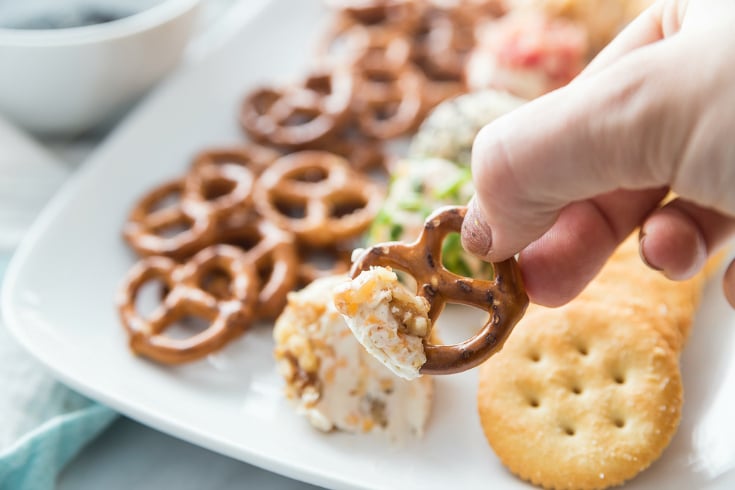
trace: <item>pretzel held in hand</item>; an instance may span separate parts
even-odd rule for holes
[[[350,271],[353,278],[375,266],[386,267],[405,272],[413,277],[417,284],[415,293],[429,303],[428,317],[432,325],[436,322],[446,303],[457,303],[476,307],[489,313],[488,320],[476,335],[462,343],[451,345],[432,345],[425,337],[423,343],[426,361],[419,369],[420,374],[451,374],[470,369],[482,363],[501,348],[513,328],[522,316],[528,304],[528,300],[517,264],[513,258],[493,264],[494,276],[492,280],[475,279],[461,276],[448,271],[442,263],[441,251],[443,242],[447,235],[453,232],[459,233],[466,213],[466,207],[445,207],[439,209],[429,216],[418,239],[410,244],[392,242],[376,245],[362,252],[356,259]]]

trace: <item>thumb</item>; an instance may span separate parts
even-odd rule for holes
[[[538,238],[553,225],[559,213],[566,205],[618,189],[639,190],[667,185],[676,170],[672,168],[686,136],[686,119],[672,114],[672,100],[681,100],[676,94],[678,77],[672,75],[670,58],[676,49],[669,49],[673,38],[634,50],[608,67],[527,104],[485,127],[478,135],[473,145],[472,166],[476,195],[463,229],[463,243],[469,251],[492,261],[502,260],[518,252]],[[600,219],[616,219],[612,216],[600,213]],[[673,110],[686,111],[686,107],[677,107]]]

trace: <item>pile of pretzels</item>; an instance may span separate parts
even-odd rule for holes
[[[475,26],[503,13],[500,0],[331,0],[330,5],[336,9],[332,22],[320,44],[316,67],[301,80],[287,86],[257,88],[246,96],[240,109],[240,125],[252,140],[283,150],[325,149],[344,156],[357,169],[364,170],[387,165],[382,143],[414,132],[431,109],[444,100],[466,91],[463,73],[466,60],[475,43]]]
[[[238,120],[251,142],[232,148],[212,148],[199,153],[182,176],[148,191],[133,207],[123,228],[123,238],[140,259],[126,276],[115,300],[133,352],[166,365],[193,361],[213,353],[248,330],[257,320],[274,320],[285,306],[287,293],[323,276],[348,272],[351,252],[382,206],[384,182],[375,182],[370,171],[388,168],[383,143],[412,133],[432,107],[445,99],[463,92],[463,62],[474,44],[473,27],[482,20],[501,14],[496,0],[426,0],[332,0],[335,15],[319,52],[321,63],[302,80],[289,86],[257,88],[244,96]],[[208,326],[202,331],[183,340],[166,334],[167,328],[190,317],[202,318]],[[160,301],[152,312],[144,315],[136,305],[143,287],[154,280],[161,284]]]
[[[349,267],[349,252],[372,221],[382,203],[382,189],[367,177],[354,170],[343,157],[329,152],[308,150],[282,155],[254,143],[237,148],[208,150],[198,155],[184,176],[161,185],[150,191],[135,204],[123,228],[123,236],[132,249],[142,258],[128,273],[118,294],[117,302],[122,323],[129,335],[131,350],[160,363],[172,364],[193,361],[214,352],[243,333],[256,321],[276,318],[285,305],[287,293],[322,276],[345,272]],[[155,280],[163,284],[161,304],[149,315],[142,315],[135,304],[144,284]],[[166,328],[190,316],[203,318],[209,325],[204,331],[186,339],[177,339],[165,335]]]

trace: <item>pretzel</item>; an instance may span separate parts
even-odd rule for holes
[[[423,89],[423,77],[417,69],[411,66],[406,66],[400,69],[386,65],[361,64],[357,66],[358,75],[357,92],[354,108],[360,129],[367,135],[381,140],[394,138],[405,134],[415,129],[420,124],[423,113],[422,95]]]
[[[453,232],[460,232],[466,211],[466,207],[443,207],[431,214],[425,222],[424,228],[416,241],[410,244],[392,242],[376,245],[362,252],[356,259],[351,270],[351,275],[354,279],[360,272],[375,266],[391,267],[411,275],[417,283],[416,295],[426,298],[430,305],[429,318],[434,325],[446,303],[458,303],[476,307],[489,312],[489,318],[477,334],[464,342],[452,345],[433,345],[424,339],[426,362],[420,369],[421,374],[451,374],[470,369],[482,363],[501,348],[514,326],[522,316],[528,304],[519,269],[514,259],[492,264],[494,269],[494,280],[474,279],[460,276],[449,271],[442,265],[441,254],[444,237]]]
[[[271,319],[279,315],[286,303],[286,295],[297,285],[298,262],[297,249],[292,235],[252,212],[233,217],[219,227],[215,236],[215,243],[234,246],[242,250],[247,260],[255,264],[260,280],[260,288],[256,314],[259,319]],[[210,284],[210,291],[215,292],[220,291],[227,282],[219,280]]]
[[[129,336],[131,350],[135,353],[165,364],[177,364],[196,360],[217,350],[246,331],[252,322],[257,296],[258,281],[255,266],[245,258],[239,250],[233,247],[218,245],[204,249],[182,266],[168,258],[159,256],[144,258],[132,268],[118,293],[117,301],[120,318]],[[137,311],[135,305],[139,291],[144,284],[155,279],[162,281],[169,292],[150,316],[144,317]],[[204,331],[186,339],[168,338],[164,333],[167,327],[188,316],[202,317],[211,325]],[[205,291],[209,278],[217,274],[226,274],[229,278],[229,286],[224,295],[218,297]]]
[[[240,117],[241,126],[255,140],[287,148],[295,149],[321,141],[333,134],[340,128],[349,115],[349,110],[353,94],[352,75],[346,67],[338,67],[330,71],[315,71],[301,84],[283,89],[261,88],[250,93],[243,102]]]
[[[473,16],[474,9],[465,2],[461,7],[429,8],[422,19],[414,41],[413,61],[421,70],[426,78],[424,96],[427,109],[433,108],[441,102],[465,92],[464,75],[464,66],[469,53],[475,44],[474,33],[474,26],[477,21]]]
[[[337,18],[328,31],[320,48],[321,53],[334,64],[341,63],[379,63],[388,63],[391,67],[400,68],[408,63],[413,51],[409,33],[393,27],[377,26],[367,26],[355,23],[348,18],[342,16]]]
[[[254,144],[248,144],[240,146],[228,148],[222,148],[206,150],[198,154],[194,159],[191,169],[195,171],[202,167],[210,166],[229,165],[236,165],[245,167],[257,175],[259,174],[281,155],[279,152],[270,148]]]
[[[183,198],[184,184],[183,180],[175,180],[163,184],[153,189],[136,204],[123,227],[123,237],[140,256],[161,255],[179,259],[183,259],[195,253],[211,241],[216,224],[209,210],[205,206],[185,205]],[[177,199],[173,205],[157,209],[155,208],[171,198]]]
[[[423,17],[419,30],[416,55],[423,60],[423,64],[434,76],[446,79],[461,80],[463,76],[465,60],[475,45],[475,38],[474,29],[481,15],[477,8],[462,5],[443,9],[429,8]]]
[[[281,228],[293,233],[302,244],[319,247],[328,246],[356,237],[368,228],[381,205],[382,194],[377,186],[366,177],[350,169],[346,160],[338,155],[322,151],[304,151],[283,156],[261,175],[254,195],[255,205],[260,214]]]
[[[249,206],[255,178],[254,172],[247,167],[234,164],[214,164],[204,165],[195,163],[194,167],[184,179],[182,206],[187,207],[194,206],[202,208],[211,215],[213,219],[219,220]]]

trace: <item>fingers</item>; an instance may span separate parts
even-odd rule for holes
[[[656,77],[663,47],[658,45],[631,54],[619,63],[570,87],[564,88],[531,102],[485,127],[475,140],[472,158],[473,179],[477,190],[476,199],[463,231],[464,244],[469,251],[491,261],[498,261],[510,257],[537,239],[553,225],[561,209],[570,203],[622,188],[631,190],[660,187],[669,181],[675,159],[668,153],[678,151],[676,144],[662,144],[662,141],[684,141],[675,122],[660,123],[668,92],[677,90],[675,80],[662,81]]]
[[[735,219],[712,210],[697,205],[682,199],[675,199],[648,217],[641,229],[640,251],[642,259],[653,268],[661,271],[668,277],[675,280],[688,279],[698,272],[704,265],[709,254],[718,248],[731,236],[735,233]]]
[[[616,191],[590,200],[573,203],[562,210],[558,219],[551,229],[521,252],[519,259],[526,289],[532,302],[552,307],[561,305],[575,297],[595,276],[613,251],[660,202],[666,194],[665,188],[641,191]]]

